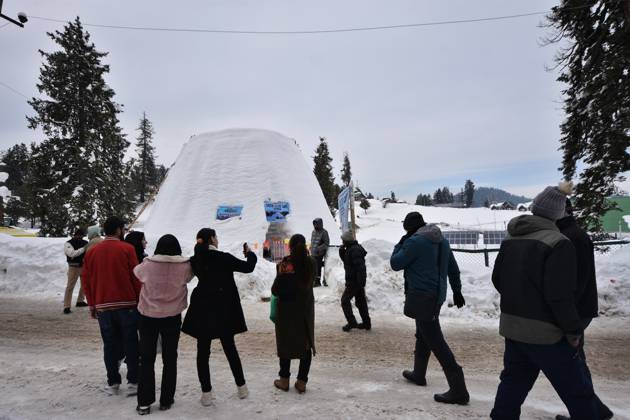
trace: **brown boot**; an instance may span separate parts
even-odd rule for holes
[[[274,380],[274,386],[279,389],[283,391],[288,392],[289,388],[289,378],[279,378],[281,379]]]
[[[305,393],[306,389],[306,382],[305,382],[301,380],[297,380],[295,383],[295,387],[298,392],[298,393],[302,394]]]

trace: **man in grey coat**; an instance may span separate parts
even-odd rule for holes
[[[311,254],[316,261],[316,277],[314,287],[318,287],[322,285],[321,279],[321,273],[325,263],[324,261],[330,242],[328,233],[324,228],[322,218],[316,218],[313,222],[314,229],[312,233],[310,248]],[[327,286],[325,279],[324,280],[323,285]]]

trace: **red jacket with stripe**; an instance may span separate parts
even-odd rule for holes
[[[130,244],[108,236],[105,240],[89,249],[85,257],[81,280],[84,292],[89,306],[99,311],[111,310],[132,307],[136,307],[138,302],[141,288],[141,284],[132,271],[138,263],[134,248]]]

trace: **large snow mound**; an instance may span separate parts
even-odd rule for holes
[[[229,129],[194,136],[184,145],[160,190],[148,216],[135,228],[144,231],[150,241],[156,241],[162,234],[171,233],[178,237],[185,248],[190,249],[197,231],[203,227],[211,227],[216,229],[222,248],[235,251],[245,242],[252,244],[263,244],[269,226],[264,207],[265,201],[284,201],[289,203],[291,212],[287,217],[287,230],[289,234],[300,233],[310,239],[313,218],[321,217],[332,238],[339,237],[339,231],[336,227],[314,174],[295,141],[276,132],[257,129]],[[218,206],[242,206],[241,216],[220,221],[215,219]]]

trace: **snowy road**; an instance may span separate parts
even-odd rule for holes
[[[493,321],[468,325],[464,319],[445,319],[443,323],[446,335],[466,373],[472,400],[468,407],[451,407],[433,403],[432,394],[446,390],[445,380],[435,360],[431,361],[427,388],[408,385],[400,376],[401,369],[410,367],[413,347],[413,327],[410,320],[382,312],[373,314],[374,331],[345,333],[339,329],[343,322],[340,308],[329,304],[317,306],[316,337],[318,353],[313,363],[307,394],[277,392],[271,385],[278,371],[273,326],[267,319],[268,303],[246,303],[245,310],[250,332],[237,337],[251,396],[246,400],[238,400],[227,363],[218,345],[214,346],[211,367],[214,391],[217,399],[215,407],[202,407],[198,401],[200,392],[195,369],[194,342],[185,335],[180,342],[178,385],[175,404],[169,412],[154,412],[150,418],[217,418],[232,419],[255,418],[421,418],[431,419],[486,418],[491,408],[501,365],[502,343]],[[85,310],[77,310],[70,316],[61,316],[60,305],[56,301],[4,298],[0,299],[0,419],[43,419],[60,418],[87,419],[135,418],[136,398],[108,397],[101,390],[104,380],[101,344],[97,324],[89,318]],[[617,418],[630,418],[630,333],[627,328],[629,319],[602,318],[594,322],[587,339],[587,348],[598,394],[617,414]],[[523,419],[549,419],[564,411],[561,403],[545,379],[541,377],[524,406]]]

